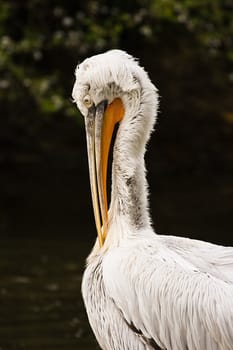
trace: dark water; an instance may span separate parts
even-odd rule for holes
[[[97,348],[89,327],[86,317],[80,293],[80,287],[85,249],[77,241],[64,239],[56,240],[35,240],[27,239],[17,240],[1,240],[0,253],[0,350],[21,349],[30,349],[34,350],[49,349],[93,349]]]
[[[87,177],[78,171],[59,174],[58,170],[41,172],[23,171],[0,173],[1,182],[0,225],[1,238],[0,243],[0,350],[19,350],[98,349],[87,320],[80,292],[80,286],[85,259],[91,248],[95,235]],[[232,225],[232,205],[233,187],[231,181],[214,181],[192,179],[186,183],[183,179],[174,181],[159,178],[156,184],[151,184],[151,198],[153,218],[158,232],[180,234],[188,232],[190,237],[203,239],[224,244],[233,244]]]

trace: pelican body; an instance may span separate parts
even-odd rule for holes
[[[171,236],[157,235],[152,228],[148,210],[147,185],[145,174],[144,158],[145,148],[156,120],[158,101],[157,90],[144,70],[133,57],[120,50],[113,50],[89,58],[76,67],[76,79],[73,90],[73,98],[85,120],[92,199],[97,233],[97,240],[87,260],[87,264],[82,283],[82,293],[90,324],[101,348],[107,350],[233,350],[233,248],[220,246],[201,241]],[[119,124],[113,149],[111,201],[108,201],[106,186],[108,155],[114,127]]]

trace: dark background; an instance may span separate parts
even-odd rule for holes
[[[0,349],[57,349],[63,345],[66,350],[74,348],[91,349],[95,344],[89,329],[80,295],[80,283],[85,257],[90,250],[96,236],[91,203],[87,164],[85,133],[82,118],[70,100],[76,64],[89,56],[114,48],[124,49],[138,58],[160,91],[160,108],[157,125],[148,148],[146,159],[150,189],[151,213],[156,231],[160,233],[182,235],[222,244],[233,245],[232,227],[233,191],[232,177],[233,159],[233,108],[232,95],[233,73],[233,6],[230,0],[186,0],[178,2],[173,0],[101,1],[71,1],[59,0],[0,1],[0,282]]]
[[[148,178],[150,185],[153,218],[157,231],[165,233],[186,234],[221,243],[232,243],[231,231],[232,195],[232,143],[233,117],[232,100],[233,62],[232,37],[232,3],[228,1],[186,1],[180,2],[168,1],[112,1],[111,5],[106,1],[53,1],[33,0],[29,1],[0,1],[0,105],[1,111],[0,144],[0,233],[2,237],[80,236],[80,230],[85,231],[82,239],[93,237],[94,231],[88,181],[85,138],[82,118],[70,100],[75,66],[86,57],[113,48],[121,48],[138,57],[158,88],[161,96],[158,123],[147,153]]]

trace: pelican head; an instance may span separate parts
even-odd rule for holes
[[[134,168],[133,163],[140,161],[144,153],[145,147],[155,122],[158,102],[157,91],[145,71],[132,56],[121,50],[111,50],[111,51],[88,58],[78,65],[75,72],[76,80],[73,88],[72,97],[84,117],[86,130],[89,168],[92,197],[95,220],[100,247],[103,245],[107,234],[108,224],[108,206],[106,186],[108,155],[114,128],[118,122],[119,126],[116,137],[114,148],[123,159],[129,172]]]

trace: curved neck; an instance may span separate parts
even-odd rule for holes
[[[115,142],[113,154],[112,177],[112,186],[111,201],[109,213],[109,228],[107,238],[114,239],[118,242],[121,238],[136,234],[139,230],[151,232],[151,222],[148,207],[148,196],[146,176],[144,160],[145,148],[147,141],[148,141],[156,119],[158,99],[155,87],[148,79],[139,79],[140,83],[140,90],[131,91],[129,96],[123,100],[125,107],[125,115],[120,123]]]
[[[114,149],[112,171],[112,185],[111,202],[109,214],[111,224],[121,218],[133,232],[142,229],[150,228],[150,219],[148,211],[147,184],[145,173],[144,156],[144,145],[138,154],[137,151],[137,157],[133,157],[129,146],[124,148],[125,144],[121,145],[120,138],[124,133],[122,132],[117,135],[116,143]]]

